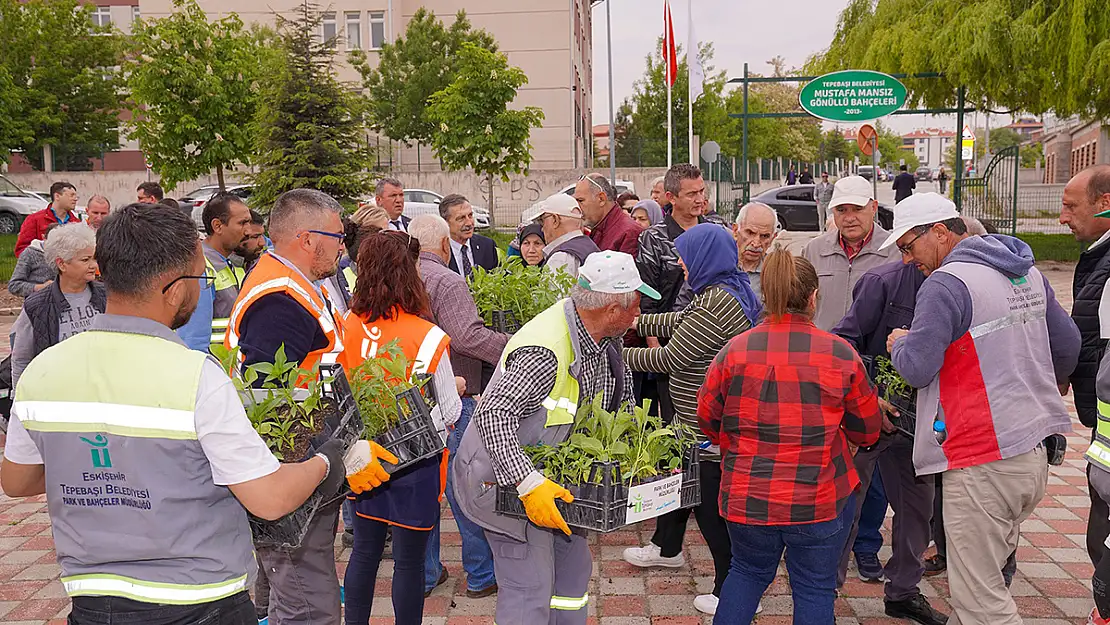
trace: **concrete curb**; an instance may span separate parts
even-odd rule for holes
[[[0,316],[18,316],[23,308],[0,308]]]

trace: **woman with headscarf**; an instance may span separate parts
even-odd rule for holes
[[[623,353],[631,371],[652,372],[670,374],[669,391],[677,420],[693,429],[703,443],[700,457],[702,504],[692,510],[714,560],[715,581],[712,593],[695,597],[695,609],[713,615],[729,568],[732,551],[727,526],[718,511],[721,471],[719,448],[709,445],[697,426],[697,395],[711,362],[728,341],[758,323],[762,310],[759,299],[750,286],[747,274],[737,268],[738,251],[731,233],[719,225],[707,223],[695,226],[676,238],[675,245],[689,285],[695,295],[693,301],[681,312],[641,315],[635,327],[640,335],[670,339],[665,346],[657,348],[626,348]],[[656,532],[649,545],[625,549],[625,559],[638,566],[653,565],[676,567],[683,565],[682,543],[691,509],[681,509],[658,518]],[[658,204],[649,200],[636,206],[649,203],[659,212]]]
[[[631,217],[645,229],[662,222],[664,218],[663,210],[655,200],[648,199],[640,201],[633,206],[630,213]]]
[[[546,244],[541,224],[529,224],[522,228],[517,239],[519,244],[520,254],[525,266],[539,266],[543,264],[544,260],[543,248]]]

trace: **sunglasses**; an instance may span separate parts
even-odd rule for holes
[[[580,181],[587,181],[593,185],[599,192],[605,193],[605,191],[598,182],[594,179],[588,174],[581,176]]]

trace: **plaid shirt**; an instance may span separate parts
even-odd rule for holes
[[[790,525],[820,522],[835,518],[859,482],[847,444],[870,445],[877,442],[882,424],[876,394],[859,357],[845,340],[818,329],[809,319],[787,314],[781,321],[767,321],[732,340],[712,362],[698,397],[698,421],[703,432],[721,448],[723,475],[720,502],[721,515],[729,521],[753,525]]]
[[[487,389],[472,418],[489,453],[498,483],[505,486],[516,485],[536,469],[522,450],[517,433],[521,419],[541,409],[543,401],[554,387],[558,365],[555,354],[546,348],[535,346],[525,346],[512,351],[507,357],[505,370],[501,377]],[[609,406],[616,389],[616,378],[610,368],[606,352],[610,344],[620,345],[620,339],[604,339],[599,345],[586,330],[579,316],[575,314],[575,328],[580,346],[579,411],[590,404],[598,393],[604,393],[603,402]],[[624,387],[621,402],[634,403],[631,372],[626,366],[624,376]]]

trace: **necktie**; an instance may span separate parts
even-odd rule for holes
[[[392,224],[394,230],[403,231],[404,231],[401,220],[397,220],[389,222]]]
[[[464,244],[461,248],[462,268],[464,277],[469,277],[472,271],[472,265],[469,254],[468,244]]]

